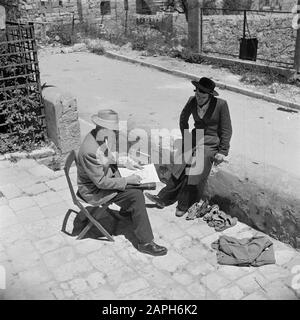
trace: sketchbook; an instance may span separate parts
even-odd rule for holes
[[[155,183],[160,181],[155,168],[154,164],[147,164],[149,165],[144,165],[142,169],[132,170],[125,168],[118,168],[118,169],[120,173],[121,177],[127,177],[134,174],[137,175],[139,175],[142,179],[141,183],[151,183],[155,182]]]

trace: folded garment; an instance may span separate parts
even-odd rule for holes
[[[217,251],[217,259],[219,264],[225,265],[248,266],[253,266],[257,267],[268,264],[275,264],[275,257],[274,253],[273,244],[267,237],[262,236],[258,236],[250,238],[237,239],[229,236],[221,235],[218,240],[212,243],[211,247]]]

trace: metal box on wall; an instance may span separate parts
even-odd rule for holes
[[[240,41],[240,47],[239,58],[245,60],[247,60],[256,61],[257,57],[257,54],[258,42],[257,38],[241,38]]]

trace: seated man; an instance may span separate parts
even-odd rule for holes
[[[141,252],[156,256],[165,255],[167,252],[167,248],[157,245],[154,241],[152,230],[146,209],[144,196],[142,190],[131,188],[129,187],[140,184],[141,178],[137,175],[132,175],[126,178],[120,176],[116,162],[116,158],[111,150],[115,139],[118,134],[119,125],[118,114],[112,110],[100,110],[97,114],[92,116],[92,121],[96,124],[96,128],[91,131],[85,138],[80,148],[78,155],[78,179],[78,191],[81,197],[87,202],[95,206],[100,205],[108,201],[112,202],[121,207],[121,211],[130,214],[135,235],[139,242],[137,248]]]

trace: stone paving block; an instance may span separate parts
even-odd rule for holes
[[[248,274],[249,272],[249,268],[245,267],[241,267],[226,265],[221,265],[217,267],[218,273],[219,273],[225,276],[227,279],[232,281],[244,276]]]
[[[71,200],[72,198],[69,188],[67,189],[63,189],[56,192],[56,194],[57,194],[64,200]]]
[[[52,289],[51,292],[53,296],[54,296],[56,300],[63,300],[65,297],[63,290],[56,288],[57,289]]]
[[[59,230],[51,225],[46,219],[35,221],[28,223],[24,223],[23,225],[26,231],[33,237],[39,239],[43,239],[57,234]]]
[[[35,201],[30,197],[28,196],[23,196],[25,197],[21,197],[13,199],[12,198],[9,202],[9,205],[14,211],[23,210],[27,208],[28,208],[32,207],[36,205]]]
[[[97,251],[98,253],[101,252],[102,248],[104,244],[103,241],[98,240],[94,239],[83,239],[79,241],[77,241],[77,242],[75,250],[80,254],[84,255],[92,252]]]
[[[21,284],[17,282],[7,287],[8,288],[4,291],[3,300],[26,300],[28,296],[24,288]]]
[[[215,292],[220,289],[226,286],[230,283],[230,281],[221,276],[216,272],[213,272],[201,278],[201,283],[205,285],[207,288],[213,292]]]
[[[129,295],[121,299],[128,300],[163,300],[165,297],[163,291],[159,289],[155,288],[149,288],[142,290]]]
[[[39,240],[34,242],[34,245],[40,253],[44,254],[45,253],[56,249],[60,247],[62,247],[67,244],[66,243],[64,239],[61,235],[55,235],[53,236],[45,239]]]
[[[25,270],[34,266],[41,262],[40,256],[29,240],[19,240],[7,248],[7,252],[8,256],[12,259],[12,261],[14,268],[18,271]]]
[[[39,285],[50,280],[53,277],[42,263],[40,263],[37,265],[32,267],[27,270],[20,272],[19,273],[19,279],[24,286],[25,288],[33,286]]]
[[[159,214],[153,214],[151,209],[151,214],[149,214],[149,219],[151,223],[151,225],[154,231],[161,230],[163,230],[165,223],[166,223],[164,219],[162,218],[161,213]]]
[[[0,197],[0,206],[4,206],[9,204],[9,200],[8,199],[4,197]]]
[[[199,261],[203,261],[206,257],[208,254],[207,248],[206,250],[201,243],[197,245],[193,245],[189,247],[182,250],[181,254],[186,258],[192,261],[196,261],[195,260]]]
[[[256,291],[256,292],[250,294],[243,298],[242,300],[267,300],[266,293],[260,291]]]
[[[94,252],[88,255],[87,257],[91,264],[97,269],[102,272],[108,272],[114,269],[116,269],[121,268],[124,264],[116,255],[113,251],[108,249],[109,248],[103,248],[102,250],[98,252]]]
[[[258,271],[256,271],[252,273],[243,277],[236,281],[236,283],[244,292],[249,294],[254,291],[264,288],[267,282],[267,281],[263,276],[258,273]]]
[[[164,289],[163,294],[164,295],[163,298],[165,300],[189,300],[193,299],[193,298],[192,294],[187,291],[179,285],[175,284],[174,284]]]
[[[23,189],[21,190],[26,190],[27,187],[31,187],[33,185],[41,182],[39,178],[34,176],[33,176],[27,172],[25,174],[25,171],[21,177],[20,175],[20,179],[17,183],[19,188]]]
[[[13,170],[9,171],[6,169],[5,175],[2,173],[0,173],[1,178],[0,185],[0,186],[4,186],[8,184],[16,184],[20,187],[26,185],[30,185],[35,183],[37,181],[27,172],[19,172],[15,170],[11,169]]]
[[[34,166],[26,169],[32,175],[36,177],[37,177],[43,181],[47,181],[46,180],[55,178],[55,174],[53,170],[50,169],[46,166],[42,164],[39,164]]]
[[[180,238],[175,240],[173,243],[173,248],[180,252],[184,249],[188,248],[192,243],[192,239],[191,237],[186,235],[186,236]]]
[[[70,281],[69,284],[72,290],[75,294],[79,294],[84,292],[88,290],[89,288],[89,287],[85,279],[81,278],[77,278]]]
[[[39,220],[44,218],[44,216],[41,210],[38,206],[33,206],[35,207],[25,208],[27,209],[17,211],[16,213],[18,221],[22,223],[23,222],[29,222]]]
[[[52,270],[53,273],[55,277],[58,281],[66,281],[70,280],[75,277],[79,276],[84,273],[89,272],[93,270],[93,267],[89,261],[85,258],[81,258],[67,263],[58,267],[58,268]]]
[[[44,254],[43,258],[45,262],[46,265],[50,268],[55,268],[65,264],[75,259],[76,257],[74,250],[72,247],[64,247],[55,250],[48,253]]]
[[[165,223],[163,227],[163,228],[158,231],[162,236],[162,238],[167,240],[168,241],[172,241],[185,235],[184,234],[184,233],[176,224],[172,223]]]
[[[275,281],[277,282],[273,282],[265,286],[265,290],[267,291],[267,297],[272,300],[298,300],[298,299],[294,291],[293,291],[289,288],[284,283],[280,281]]]
[[[139,277],[138,276],[137,272],[130,267],[128,266],[122,266],[121,268],[112,270],[106,272],[106,278],[107,282],[111,287],[115,287],[119,285],[123,282],[129,281],[134,279],[135,278]]]
[[[237,286],[230,286],[232,287],[224,288],[220,289],[217,293],[221,300],[240,300],[244,295],[243,291]]]
[[[0,187],[0,190],[8,200],[10,200],[14,198],[21,197],[23,195],[23,191],[16,185],[18,184],[10,184]]]
[[[173,284],[174,282],[172,278],[171,278],[169,273],[158,270],[154,268],[152,264],[147,264],[140,268],[139,267],[138,274],[142,277],[144,278],[151,284],[151,288],[153,286],[164,289],[165,288]]]
[[[90,293],[91,295],[91,299],[96,300],[116,300],[117,298],[115,294],[110,288],[103,287],[95,290]]]
[[[277,265],[265,265],[260,267],[259,266],[259,271],[268,281],[272,281],[278,279],[288,277],[290,274],[289,270],[284,269]]]
[[[288,263],[291,259],[295,257],[295,251],[287,248],[286,250],[276,250],[275,252],[275,256],[276,264],[281,265]]]
[[[22,159],[18,161],[15,165],[17,168],[22,169],[27,169],[39,167],[38,163],[33,159]]]
[[[64,216],[68,210],[69,209],[69,205],[64,201],[42,207],[41,209],[44,216],[49,217],[58,216],[56,215]]]
[[[153,258],[153,264],[156,268],[170,272],[174,272],[182,267],[188,263],[188,260],[174,251],[170,250],[167,255]]]
[[[23,187],[22,188],[23,191],[26,195],[31,196],[37,195],[42,193],[47,192],[49,191],[49,187],[45,184],[42,182],[40,183],[36,183],[32,185]]]
[[[99,272],[94,272],[90,274],[89,274],[86,279],[89,285],[92,289],[96,289],[96,288],[100,287],[106,283],[105,275],[103,273]]]
[[[205,245],[207,248],[211,249],[211,244],[215,241],[219,239],[220,234],[216,232],[216,233],[213,234],[201,239],[201,243]]]
[[[63,201],[59,194],[53,191],[49,191],[32,197],[32,198],[36,203],[38,206],[42,208],[43,207],[50,206],[48,205],[59,203]]]
[[[197,276],[201,275],[203,276],[208,274],[215,270],[215,267],[209,263],[203,260],[202,262],[193,262],[189,263],[186,267],[186,270],[192,274],[192,275]]]
[[[213,231],[214,233],[214,229],[212,229],[209,227],[204,226],[199,224],[193,224],[190,228],[186,229],[186,233],[192,237],[194,239],[200,239],[208,235],[212,234]]]
[[[9,227],[1,228],[1,224],[0,226],[0,230],[1,230],[0,235],[0,242],[4,244],[9,245],[19,240],[20,239],[27,240],[31,238],[31,235],[27,233],[23,226],[19,223],[20,224],[13,225]]]
[[[48,181],[45,182],[48,187],[56,191],[68,188],[68,186],[66,178],[64,176]]]
[[[172,276],[174,279],[175,280],[182,285],[186,286],[187,285],[191,284],[194,281],[192,276],[189,274],[185,272],[175,272]]]
[[[1,262],[9,260],[9,259],[5,251],[0,251],[0,265],[1,263]]]
[[[9,206],[0,206],[0,224],[1,228],[5,228],[16,224],[18,223],[18,220],[16,215],[13,211]]]
[[[120,284],[116,290],[116,295],[120,297],[122,297],[132,293],[149,287],[149,284],[145,279],[141,278],[136,278],[136,279],[122,283]]]

